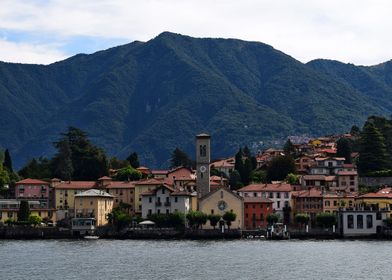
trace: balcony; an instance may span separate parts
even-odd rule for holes
[[[171,202],[170,201],[166,201],[164,204],[164,206],[171,206]]]
[[[159,201],[154,204],[157,206],[162,206],[162,202]]]

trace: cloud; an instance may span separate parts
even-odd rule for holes
[[[392,17],[388,14],[392,9],[392,2],[384,0],[347,0],[343,1],[333,0],[241,0],[135,0],[131,1],[111,0],[67,0],[37,1],[4,0],[0,1],[0,29],[36,33],[51,34],[51,39],[40,42],[44,44],[60,42],[71,45],[73,37],[89,37],[100,38],[107,42],[113,39],[113,43],[137,40],[149,40],[163,31],[170,31],[198,37],[226,37],[265,42],[283,51],[304,62],[317,58],[327,58],[360,64],[375,64],[392,58],[392,37],[390,36],[392,25]]]
[[[35,64],[47,64],[64,59],[67,57],[65,54],[59,51],[56,45],[35,45],[23,43],[15,43],[0,39],[0,48],[1,60],[7,62],[19,62]]]

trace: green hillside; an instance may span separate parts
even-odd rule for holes
[[[371,114],[388,115],[392,108],[392,71],[389,63],[372,67],[360,67],[327,61],[313,61],[305,65],[266,44],[230,39],[200,39],[166,32],[147,42],[136,42],[88,55],[81,54],[47,66],[0,63],[0,122],[3,128],[0,132],[0,147],[9,148],[18,167],[32,157],[49,156],[53,153],[52,142],[70,125],[78,127],[88,132],[93,142],[105,148],[108,154],[125,158],[131,151],[137,151],[143,164],[158,167],[166,164],[173,149],[178,146],[193,155],[194,135],[205,131],[212,135],[213,157],[229,155],[245,144],[257,146],[263,141],[270,141],[294,134],[318,135],[346,131],[354,124],[361,124]]]

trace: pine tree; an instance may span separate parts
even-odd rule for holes
[[[183,166],[191,169],[194,164],[192,159],[183,151],[178,148],[176,148],[173,152],[171,158],[170,163],[171,161],[171,165],[172,169],[174,167]]]
[[[58,149],[58,153],[56,154],[52,160],[52,164],[54,169],[53,172],[54,176],[64,180],[71,180],[74,171],[72,163],[72,153],[68,139],[62,139],[54,144],[57,149]]]
[[[344,157],[345,159],[345,163],[350,164],[348,163],[352,163],[351,154],[352,150],[351,148],[351,144],[349,140],[345,138],[340,138],[337,142],[337,151],[336,156],[339,157]]]
[[[241,147],[235,156],[235,165],[234,169],[237,170],[240,175],[240,177],[243,172],[244,167],[243,156],[243,152]]]
[[[140,162],[139,164],[138,156],[136,152],[131,153],[127,158],[127,162],[128,160],[130,164],[133,168],[137,168],[140,167]]]
[[[12,161],[10,154],[8,149],[6,149],[4,155],[4,161],[3,166],[11,173],[13,172]]]
[[[365,174],[371,172],[387,169],[388,165],[388,158],[383,136],[377,128],[370,122],[366,122],[363,129],[361,134],[360,145],[360,152],[358,164],[358,169],[361,174]]]
[[[290,139],[288,139],[285,144],[284,147],[284,154],[287,156],[293,156],[295,153],[295,148]]]

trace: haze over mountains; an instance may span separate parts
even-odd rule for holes
[[[51,156],[54,151],[52,144],[70,124],[87,131],[94,143],[104,148],[108,154],[124,158],[131,152],[136,151],[144,164],[154,167],[164,166],[176,146],[194,155],[194,135],[203,131],[212,134],[213,157],[230,155],[241,145],[251,145],[296,134],[321,135],[348,131],[353,124],[361,125],[370,114],[390,115],[392,110],[392,62],[367,67],[326,60],[317,60],[304,64],[266,44],[230,39],[201,39],[165,32],[147,42],[136,42],[88,55],[81,54],[47,66],[6,63],[0,62],[0,147],[9,148],[15,163],[19,167],[32,157]]]

